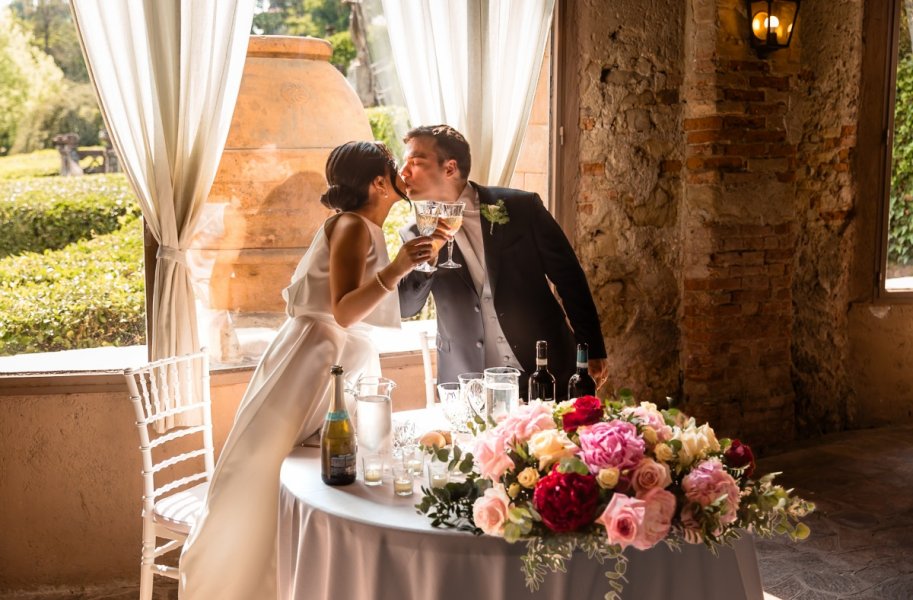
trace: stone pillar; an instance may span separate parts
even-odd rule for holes
[[[59,153],[61,162],[60,171],[60,176],[78,176],[83,175],[83,171],[79,164],[78,146],[79,136],[75,133],[68,133],[54,136],[52,140]]]
[[[731,436],[746,436],[753,442],[791,439],[794,435],[794,393],[791,380],[792,294],[798,228],[796,200],[797,148],[803,129],[789,110],[800,71],[798,42],[761,60],[750,48],[747,39],[749,23],[743,0],[692,0],[685,23],[684,142],[685,157],[681,225],[682,257],[681,358],[685,410]]]

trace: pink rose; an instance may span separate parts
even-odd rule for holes
[[[638,497],[647,492],[655,488],[663,489],[669,486],[672,482],[670,466],[645,457],[640,462],[634,470],[632,478],[632,484]]]
[[[638,406],[628,407],[622,410],[622,415],[629,415],[634,417],[640,422],[642,426],[647,426],[651,428],[656,432],[658,442],[664,442],[670,440],[673,436],[673,431],[671,427],[667,425],[662,414],[657,408],[655,404],[647,402],[642,402]]]
[[[502,536],[510,505],[510,500],[505,491],[503,484],[499,483],[486,490],[484,494],[476,499],[473,505],[473,520],[476,526],[482,529],[486,534],[494,536]]]
[[[740,489],[736,481],[725,469],[720,460],[715,458],[701,462],[689,473],[682,479],[682,487],[687,498],[703,507],[708,506],[720,498],[725,497],[720,518],[720,525],[728,525],[736,520],[740,499]]]
[[[616,492],[600,517],[595,521],[605,526],[607,538],[610,544],[619,544],[624,548],[633,544],[638,538],[643,524],[646,507],[645,501],[622,494]]]
[[[644,515],[643,524],[640,534],[633,544],[636,548],[643,550],[650,548],[666,538],[671,527],[671,523],[676,511],[676,498],[671,492],[660,488],[653,488],[638,498],[644,501],[646,505]]]
[[[579,429],[579,445],[581,449],[581,458],[588,467],[591,473],[596,474],[601,468],[614,467],[623,472],[634,468],[644,457],[645,444],[643,439],[639,436],[635,425],[626,421],[614,420],[607,422],[601,422]]]
[[[504,438],[493,429],[485,431],[476,438],[473,450],[475,461],[481,476],[497,482],[506,471],[515,467],[509,455]]]
[[[553,407],[539,400],[533,400],[528,404],[522,405],[512,411],[505,420],[498,424],[497,428],[507,443],[525,443],[537,432],[550,429],[556,429],[556,425],[552,415]]]

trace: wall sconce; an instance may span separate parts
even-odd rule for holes
[[[793,33],[799,9],[800,0],[746,0],[751,31],[749,36],[751,44],[761,58],[766,57],[769,53],[789,46]]]

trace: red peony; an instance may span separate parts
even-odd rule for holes
[[[546,527],[556,532],[570,532],[593,522],[599,500],[599,487],[593,475],[583,475],[576,473],[561,473],[556,468],[551,473],[539,480],[534,490],[533,503]]]
[[[563,415],[563,427],[565,432],[572,433],[579,427],[596,423],[602,420],[604,414],[602,402],[597,397],[588,395],[579,397],[574,401],[574,410]]]
[[[751,477],[756,467],[754,456],[749,446],[740,442],[738,439],[733,439],[730,447],[724,452],[725,464],[729,467],[735,469],[747,467],[744,472],[744,477]]]

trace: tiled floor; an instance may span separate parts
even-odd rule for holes
[[[797,445],[788,452],[766,458],[759,463],[760,472],[782,471],[781,482],[817,504],[819,510],[807,519],[813,533],[807,541],[797,544],[781,539],[756,541],[767,600],[913,600],[913,426],[841,433]],[[0,600],[136,600],[139,588],[131,582],[92,590],[45,591],[27,594],[0,594]],[[157,580],[154,600],[177,600],[176,585],[170,581]]]

